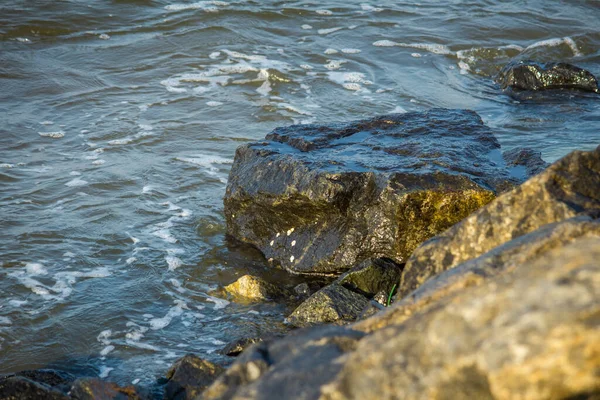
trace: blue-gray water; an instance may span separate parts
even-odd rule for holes
[[[260,138],[278,125],[355,119],[380,114],[443,107],[475,109],[494,130],[505,149],[525,145],[541,151],[550,162],[575,149],[590,149],[600,144],[600,107],[597,96],[558,96],[554,100],[518,102],[501,93],[490,77],[512,57],[571,62],[600,75],[600,3],[596,1],[432,1],[411,2],[307,1],[233,1],[175,2],[163,0],[2,1],[0,14],[0,373],[55,365],[121,382],[151,383],[179,356],[191,351],[216,360],[216,350],[233,337],[256,334],[279,323],[283,309],[275,305],[237,305],[215,297],[214,289],[246,272],[264,268],[260,257],[225,243],[221,200],[236,146]]]

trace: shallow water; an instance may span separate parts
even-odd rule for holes
[[[281,323],[283,308],[272,304],[240,305],[215,297],[215,289],[245,273],[266,270],[260,255],[225,241],[221,201],[236,146],[260,138],[278,125],[355,119],[380,114],[442,107],[474,109],[495,132],[505,149],[526,145],[540,151],[551,162],[574,149],[590,149],[600,144],[600,104],[596,95],[565,94],[520,102],[503,94],[490,78],[512,57],[571,62],[600,75],[600,7],[598,1],[447,1],[396,2],[226,1],[183,2],[127,0],[109,1],[18,1],[0,4],[0,241],[0,373],[52,365],[125,383],[151,384],[174,360],[187,352],[222,361],[215,351],[232,338],[259,333]]]

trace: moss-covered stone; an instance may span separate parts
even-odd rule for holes
[[[361,314],[362,310],[367,306],[369,301],[363,296],[347,289],[337,284],[331,284],[315,293],[293,311],[291,315],[287,318],[287,322],[296,327],[304,327],[328,323],[344,324],[355,321]]]
[[[397,264],[389,259],[373,259],[365,260],[342,275],[336,281],[336,283],[343,286],[348,289],[364,295],[369,298],[373,298],[379,292],[390,293],[393,287],[399,283],[403,266]]]

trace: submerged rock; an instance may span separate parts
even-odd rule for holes
[[[150,400],[150,395],[140,390],[134,386],[129,386],[121,387],[114,383],[104,381],[98,378],[81,378],[76,380],[71,389],[70,393],[72,400]]]
[[[526,148],[516,148],[503,152],[502,155],[508,167],[512,169],[513,175],[522,176],[526,178],[529,178],[540,173],[547,168],[550,164],[543,160],[541,156],[541,152]],[[517,170],[521,169],[521,171]]]
[[[250,275],[244,275],[238,279],[238,280],[224,288],[228,293],[242,300],[251,301],[258,301],[271,300],[285,296],[285,290],[282,289],[260,278]]]
[[[167,377],[168,381],[165,386],[165,394],[164,398],[167,400],[192,400],[216,379],[225,369],[208,361],[200,358],[192,354],[188,354],[176,362],[167,373]]]
[[[573,65],[565,63],[539,63],[528,60],[509,63],[500,71],[497,77],[497,81],[504,90],[508,88],[517,90],[532,91],[554,89],[572,89],[599,93],[598,82],[595,76],[589,72],[583,69]]]
[[[428,279],[465,261],[478,257],[502,244],[536,230],[544,225],[565,220],[580,215],[600,215],[600,147],[593,151],[586,152],[578,151],[572,152],[520,186],[505,194],[446,231],[422,244],[412,255],[405,266],[398,294],[400,299],[421,285]]]
[[[241,338],[230,342],[221,350],[218,352],[221,354],[233,357],[237,356],[245,350],[254,344],[259,343],[263,341],[263,339],[258,337],[251,337],[247,338]]]
[[[301,125],[275,129],[263,142],[247,144],[237,149],[224,200],[228,234],[242,241],[255,245],[273,263],[295,273],[338,275],[367,258],[388,257],[402,264],[420,243],[451,226],[490,201],[501,191],[521,181],[511,176],[502,158],[497,140],[475,112],[463,110],[434,109],[427,112],[386,115],[367,120],[327,125]]]
[[[297,327],[304,327],[327,323],[332,323],[341,324],[355,321],[360,315],[369,302],[366,297],[351,291],[338,284],[331,284],[318,291],[310,297],[293,311],[291,315],[287,318],[287,322]]]
[[[348,289],[362,294],[371,299],[380,292],[388,293],[399,283],[402,271],[402,267],[389,259],[380,258],[365,260],[342,275],[336,281],[336,283],[345,287]]]

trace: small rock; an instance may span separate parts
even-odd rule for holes
[[[396,264],[393,260],[384,258],[373,259],[365,260],[342,275],[336,281],[336,283],[343,286],[348,289],[362,294],[369,298],[374,297],[377,293],[382,292],[389,293],[395,285],[399,283],[402,271],[402,266]]]
[[[232,284],[225,286],[225,290],[232,295],[243,300],[260,301],[271,300],[285,296],[284,290],[258,277],[250,275],[244,275]]]
[[[309,297],[311,293],[309,285],[306,283],[302,283],[294,287],[294,291],[297,295],[298,297],[303,298],[307,298]]]
[[[360,315],[358,319],[361,320],[367,319],[367,318],[371,317],[376,314],[380,311],[384,310],[386,307],[379,302],[377,301],[371,300],[363,310],[362,310]]]
[[[594,92],[599,93],[598,82],[595,76],[589,72],[583,69],[573,65],[565,63],[539,63],[529,60],[509,63],[502,69],[497,77],[497,81],[503,89],[507,88],[526,91],[532,91],[554,89],[574,89],[582,91]]]
[[[385,291],[381,291],[377,293],[373,298],[374,301],[383,306],[387,306],[387,301],[389,296],[389,292]]]
[[[338,284],[331,284],[318,291],[310,297],[293,311],[291,315],[287,318],[287,322],[296,327],[304,327],[327,323],[331,323],[342,324],[354,321],[359,317],[362,311],[368,303],[368,299],[361,295],[351,291]]]
[[[72,400],[147,400],[151,397],[146,393],[139,392],[136,387],[132,386],[121,387],[114,383],[104,381],[98,378],[81,378],[76,380],[71,389],[70,393]]]
[[[200,358],[192,354],[189,354],[178,360],[167,372],[168,383],[165,386],[165,394],[164,398],[167,400],[191,400],[195,398],[223,372],[223,368],[206,360]]]
[[[254,337],[248,338],[241,338],[233,341],[229,343],[221,350],[220,349],[220,354],[222,354],[233,357],[237,356],[245,350],[252,345],[256,343],[262,342],[262,338]]]

